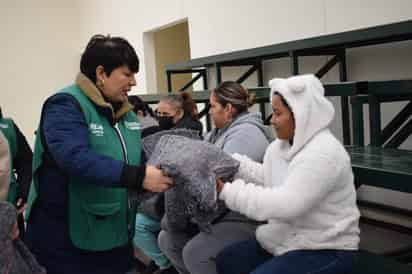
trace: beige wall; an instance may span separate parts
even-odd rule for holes
[[[124,0],[120,1],[110,0],[89,0],[82,2],[82,7],[79,16],[82,23],[82,30],[80,33],[83,43],[86,43],[88,38],[95,33],[108,33],[115,35],[123,36],[129,40],[137,52],[141,62],[141,69],[137,76],[137,85],[133,90],[134,93],[139,93],[154,92],[155,84],[154,85],[156,71],[153,63],[146,67],[146,52],[150,50],[145,47],[144,38],[146,33],[168,26],[173,25],[185,19],[184,4],[184,0],[156,0],[146,1]],[[148,78],[152,83],[147,83]],[[154,53],[148,55],[152,57]]]
[[[190,60],[190,51],[188,27],[187,21],[158,31],[153,32],[154,45],[155,51],[156,76],[157,88],[156,90],[160,92],[167,92],[167,81],[165,71],[165,65]],[[179,74],[172,76],[172,82],[173,92],[183,87],[191,78],[191,74]]]
[[[188,0],[116,1],[112,0],[64,1],[41,0],[0,1],[0,30],[4,38],[0,44],[0,56],[3,65],[0,69],[3,88],[0,94],[0,101],[6,114],[13,116],[31,141],[39,118],[41,105],[45,98],[72,81],[77,72],[80,55],[91,34],[100,33],[124,36],[133,44],[141,60],[141,71],[137,74],[138,85],[133,89],[134,93],[160,90],[155,82],[158,74],[162,69],[155,62],[147,67],[146,55],[154,56],[157,52],[148,53],[153,45],[144,44],[144,35],[175,24],[187,20],[190,40],[190,56],[194,58],[314,36],[410,19],[412,18],[412,2],[408,0],[394,0],[389,3],[383,0],[350,0],[343,2],[339,0],[316,0],[312,1],[298,0],[283,1],[277,0],[224,0],[194,1]],[[412,77],[412,67],[411,42],[350,50],[348,54],[348,72],[349,80],[367,79],[391,79]],[[289,60],[265,61],[265,81],[275,76],[289,75]],[[312,72],[326,61],[326,57],[319,58],[305,58],[301,60],[302,72]],[[248,68],[224,68],[224,79],[232,79]],[[399,104],[385,106],[384,124],[400,108]],[[337,77],[336,70],[325,77],[325,81],[335,81]],[[179,42],[179,38],[162,44],[166,50],[170,50],[171,42]],[[245,85],[256,85],[253,77],[247,81]],[[338,121],[334,125],[338,134],[340,125]],[[408,141],[406,148],[412,147],[412,142]],[[210,83],[214,85],[213,70]]]
[[[84,1],[74,0],[66,2],[47,0],[40,1],[20,0],[20,1],[0,1],[0,29],[4,38],[1,44],[0,56],[3,66],[0,67],[0,73],[3,84],[0,100],[5,114],[13,116],[31,141],[38,122],[41,105],[45,98],[60,88],[71,82],[77,72],[80,55],[91,34],[100,33],[124,36],[133,44],[141,60],[141,70],[137,76],[138,84],[132,91],[144,93],[165,90],[163,86],[157,87],[157,78],[162,76],[162,67],[154,61],[151,67],[145,57],[155,44],[145,46],[144,35],[187,19],[190,39],[190,55],[194,58],[302,38],[404,20],[412,19],[412,5],[410,0],[393,0],[389,6],[385,0],[344,1],[330,0],[316,0],[309,2],[302,0],[280,1],[213,0],[207,1],[172,0],[134,1],[94,0]],[[411,43],[406,42],[393,45],[350,50],[348,54],[348,75],[350,80],[367,79],[390,79],[412,77],[412,69]],[[289,74],[289,64],[287,60],[279,60],[265,63],[265,81],[273,77]],[[325,57],[319,58],[304,58],[301,62],[302,72],[312,72],[326,61]],[[232,79],[248,68],[224,68],[224,79]],[[399,104],[384,106],[384,123],[400,108]],[[164,50],[172,50],[171,43],[177,44],[181,40],[176,38],[162,44]],[[337,74],[332,72],[325,77],[325,81],[335,81]],[[184,60],[187,56],[178,57],[172,53],[164,56]],[[255,79],[251,78],[246,84],[255,86]],[[337,122],[334,126],[339,134],[341,124]],[[408,140],[406,148],[412,147],[412,141]],[[159,53],[152,49],[151,57]],[[210,83],[214,85],[213,70]]]
[[[2,85],[0,93],[0,103],[6,116],[12,116],[32,144],[34,137],[33,133],[37,126],[42,103],[47,96],[73,81],[78,66],[78,62],[82,48],[79,37],[80,28],[78,14],[79,6],[77,1],[54,1],[50,0],[36,1],[0,1],[0,31],[2,38],[0,44],[0,77]]]

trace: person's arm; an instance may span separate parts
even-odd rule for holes
[[[17,174],[17,182],[19,191],[18,195],[18,199],[20,199],[23,204],[27,199],[28,194],[30,186],[32,175],[32,160],[33,154],[31,149],[25,137],[20,130],[14,122],[15,133],[16,131],[17,147],[17,154],[13,161],[13,167]]]
[[[293,220],[311,209],[322,200],[329,191],[334,187],[339,173],[339,168],[334,161],[335,160],[318,155],[316,157],[312,156],[293,164],[289,171],[285,182],[280,187],[271,188],[249,184],[242,180],[237,180],[230,184],[225,183],[220,194],[220,199],[224,200],[227,206],[231,209],[239,212],[251,218],[259,221],[263,221],[271,219],[279,219],[285,221]]]
[[[90,149],[88,125],[87,125],[82,111],[79,104],[71,95],[63,94],[59,94],[50,98],[45,105],[42,116],[41,127],[42,140],[46,150],[51,156],[60,170],[71,176],[81,178],[88,182],[101,186],[110,187],[134,187],[141,190],[146,168],[145,164],[138,166],[129,165],[122,161],[113,159],[107,156],[98,153]]]
[[[2,132],[0,132],[0,201],[5,201],[7,198],[9,188],[10,180],[10,157],[9,146],[7,141]]]
[[[236,153],[232,155],[233,158],[239,161],[240,165],[238,171],[235,175],[235,179],[242,179],[247,182],[256,184],[257,185],[263,185],[264,183],[264,165],[261,163],[256,162],[252,160],[246,156]]]
[[[143,162],[138,166],[128,164],[123,161],[113,159],[110,157],[97,153],[90,149],[89,144],[88,126],[85,121],[84,116],[77,101],[71,95],[63,94],[59,94],[50,98],[46,104],[43,111],[41,125],[41,135],[43,144],[53,160],[62,172],[72,176],[82,178],[86,181],[104,187],[129,187],[141,192],[143,188],[155,192],[162,192],[168,189],[173,183],[169,177],[163,175],[162,171],[156,167],[147,165]]]

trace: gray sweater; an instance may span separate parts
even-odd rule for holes
[[[214,129],[205,135],[205,140],[213,144],[224,151],[230,154],[236,153],[247,156],[251,159],[258,162],[262,162],[265,151],[267,147],[273,139],[273,134],[271,129],[263,124],[261,116],[259,113],[251,113],[245,112],[236,117],[235,120],[221,129]]]

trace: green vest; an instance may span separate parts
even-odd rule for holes
[[[6,138],[8,142],[11,155],[10,168],[11,172],[10,177],[10,183],[7,201],[13,204],[15,204],[18,194],[18,188],[16,180],[16,176],[14,172],[13,165],[13,161],[15,158],[17,154],[17,140],[16,133],[12,119],[8,118],[1,118],[0,121],[0,129]]]
[[[69,177],[68,188],[68,216],[70,237],[74,245],[79,248],[90,251],[104,251],[125,245],[133,236],[134,230],[136,209],[130,205],[127,189],[119,187],[111,188],[98,186],[81,178]],[[140,142],[140,125],[136,116],[131,110],[121,117],[115,127],[110,124],[107,118],[97,112],[94,104],[82,91],[77,85],[71,85],[60,92],[71,94],[79,102],[89,129],[89,137],[90,149],[99,154],[108,156],[113,159],[124,161],[132,165],[139,165],[141,149]],[[40,140],[40,136],[36,136],[33,161],[33,182],[29,194],[27,215],[31,214],[30,210],[36,199],[38,186],[38,171],[42,163],[43,146]]]

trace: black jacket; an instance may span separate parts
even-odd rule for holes
[[[203,127],[200,121],[192,119],[189,115],[185,115],[181,120],[179,120],[174,128],[183,128],[188,129],[195,130],[199,131],[199,135],[202,136]]]

